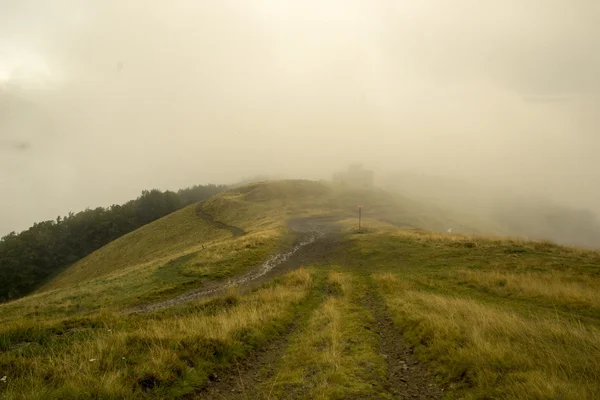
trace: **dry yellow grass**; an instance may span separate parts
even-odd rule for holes
[[[397,323],[404,328],[405,334],[420,350],[422,355],[433,361],[451,382],[471,382],[469,390],[462,393],[463,398],[477,398],[484,396],[499,398],[526,399],[551,398],[576,399],[593,398],[600,390],[600,329],[563,318],[531,315],[527,316],[496,306],[484,304],[476,300],[452,297],[406,289],[405,285],[389,286],[392,281],[389,277],[379,276],[378,281]]]
[[[126,236],[86,258],[35,295],[0,306],[0,375],[7,374],[9,383],[0,387],[0,398],[62,398],[73,397],[138,398],[143,395],[159,398],[180,397],[203,385],[213,365],[229,361],[281,332],[305,299],[311,305],[300,330],[291,339],[273,379],[264,384],[273,399],[291,393],[311,398],[385,397],[380,385],[385,378],[385,362],[379,354],[377,333],[364,327],[374,321],[358,299],[365,294],[365,271],[371,272],[398,324],[417,349],[457,391],[455,395],[470,398],[592,398],[600,389],[598,306],[600,252],[523,240],[394,229],[405,224],[443,229],[455,221],[428,215],[419,207],[376,190],[360,190],[304,181],[259,183],[221,194],[204,204],[204,210],[222,222],[245,229],[247,236],[234,238],[225,230],[216,230],[195,215],[193,206]],[[227,278],[271,254],[285,239],[285,219],[300,216],[332,216],[344,219],[348,242],[339,260],[351,265],[318,270],[329,275],[315,287],[310,272],[301,268],[271,287],[244,296],[234,293],[149,315],[125,316],[117,312],[128,305],[173,296],[205,279]],[[354,236],[356,204],[365,204],[366,233]]]
[[[498,293],[504,293],[523,294],[528,297],[542,297],[543,301],[592,307],[600,309],[600,279],[596,279],[590,276],[575,276],[557,271],[552,271],[543,273],[535,272],[513,273],[501,271],[459,270],[449,271],[449,277],[482,287]]]
[[[365,309],[356,304],[356,294],[362,284],[349,272],[330,271],[327,280],[327,291],[329,295],[324,301],[311,315],[303,329],[291,338],[290,344],[280,362],[276,367],[275,375],[261,386],[259,397],[268,399],[291,398],[323,399],[360,397],[365,398],[386,398],[382,391],[381,382],[385,376],[385,362],[378,351],[378,337],[374,331],[365,329],[365,325],[371,323],[371,317]]]
[[[399,279],[396,273],[388,272],[383,272],[381,273],[375,273],[372,275],[374,280],[386,291],[399,290],[405,290],[410,289],[411,285],[409,281]]]
[[[185,385],[186,377],[196,383],[206,378],[215,351],[225,357],[240,351],[240,332],[254,332],[260,335],[269,326],[291,318],[291,306],[305,298],[312,287],[312,276],[306,269],[300,269],[286,275],[280,284],[243,296],[231,292],[221,299],[231,306],[222,308],[218,313],[186,312],[179,314],[173,311],[160,318],[138,318],[125,324],[117,316],[107,312],[100,319],[105,326],[98,329],[89,330],[77,340],[73,340],[66,348],[58,343],[46,349],[18,355],[18,351],[14,353],[8,384],[3,387],[2,398],[10,399],[33,398],[95,397],[137,398],[145,384],[155,388],[161,385],[173,389],[173,385]],[[201,307],[217,300],[202,301],[182,308]],[[192,369],[190,362],[198,367]]]
[[[232,332],[238,331],[251,326],[258,326],[277,316],[291,302],[297,302],[305,296],[310,286],[312,280],[307,270],[300,269],[290,273],[284,280],[284,284],[256,292],[248,296],[242,304],[211,317],[203,315],[191,315],[179,318],[175,320],[156,321],[142,329],[138,332],[141,338],[152,338],[152,340],[186,338],[192,333],[198,337],[219,340],[225,340],[231,337]]]

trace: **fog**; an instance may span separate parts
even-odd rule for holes
[[[400,171],[458,181],[523,198],[546,199],[566,206],[600,212],[600,29],[600,3],[596,0],[509,0],[494,3],[474,0],[369,1],[343,0],[65,1],[0,0],[0,235],[86,207],[120,203],[137,196],[143,188],[175,189],[195,184],[230,183],[259,174],[279,177],[328,178],[334,170],[359,161],[384,178]]]

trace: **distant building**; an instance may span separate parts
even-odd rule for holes
[[[374,175],[373,171],[362,168],[364,167],[360,164],[351,164],[346,171],[341,171],[333,174],[333,181],[353,186],[362,187],[368,187],[373,186],[374,180]]]

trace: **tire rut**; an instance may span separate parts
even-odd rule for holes
[[[294,261],[294,256],[306,247],[318,241],[324,235],[319,232],[311,233],[300,235],[297,243],[289,251],[276,254],[270,257],[257,268],[255,268],[248,273],[235,277],[227,281],[201,287],[172,298],[153,303],[140,305],[126,311],[127,314],[136,313],[145,313],[163,309],[188,302],[200,298],[210,296],[223,292],[232,287],[251,288],[286,271],[299,267],[302,265]],[[281,271],[273,271],[282,265],[286,265]]]
[[[215,220],[211,214],[207,213],[203,210],[203,203],[199,203],[196,209],[196,215],[212,225],[217,228],[226,230],[230,231],[233,236],[238,237],[245,235],[247,233],[243,229],[230,225],[224,223],[220,221]]]
[[[285,331],[265,345],[244,357],[235,361],[235,365],[227,368],[222,368],[211,375],[209,379],[209,384],[190,398],[197,399],[245,399],[250,400],[270,398],[269,394],[262,392],[259,388],[261,383],[271,378],[276,372],[274,368],[281,358],[289,344],[289,338],[304,326],[312,313],[324,300],[323,291],[324,280],[321,276],[305,303]]]
[[[441,399],[445,393],[435,382],[433,377],[424,364],[420,363],[413,354],[413,348],[407,345],[401,333],[396,327],[386,308],[384,301],[369,276],[369,284],[363,300],[364,305],[372,314],[376,321],[375,326],[380,339],[380,353],[386,362],[387,380],[385,387],[394,398],[401,399],[416,399],[420,400]]]
[[[140,313],[145,313],[167,308],[200,298],[215,295],[233,287],[239,287],[244,291],[254,288],[265,282],[304,265],[315,264],[321,264],[339,250],[341,245],[339,229],[330,219],[316,218],[300,218],[290,222],[289,227],[296,235],[296,242],[289,251],[278,253],[270,257],[259,266],[252,269],[248,273],[234,277],[226,282],[215,282],[187,292],[175,297],[152,303],[139,305],[124,311],[125,314]],[[208,215],[201,210],[202,203],[200,203],[195,211]],[[222,224],[228,227],[237,229],[243,233],[241,229]]]

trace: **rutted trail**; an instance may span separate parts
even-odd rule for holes
[[[345,267],[336,272],[330,268],[318,270],[321,276],[328,272],[326,284],[313,290],[309,307],[302,307],[294,322],[286,332],[267,345],[255,351],[214,375],[207,387],[198,392],[199,398],[214,399],[265,399],[346,398],[362,398],[434,400],[443,398],[443,392],[435,383],[426,366],[417,362],[387,313],[383,300],[377,295],[369,274],[351,272]]]
[[[375,327],[380,338],[380,351],[387,363],[387,377],[386,388],[395,398],[427,400],[439,399],[443,398],[443,391],[438,386],[426,366],[418,362],[412,353],[412,348],[407,346],[402,335],[396,327],[387,310],[383,300],[369,277],[367,290],[363,300],[363,306],[369,310],[375,319]]]
[[[339,228],[331,218],[303,218],[290,221],[289,228],[296,233],[298,239],[295,245],[288,251],[272,255],[258,267],[245,274],[233,278],[225,282],[199,288],[169,299],[153,303],[140,305],[126,311],[126,313],[145,313],[170,307],[203,297],[213,295],[233,287],[256,285],[267,279],[271,279],[283,273],[306,264],[320,261],[328,257],[334,247],[339,244]],[[239,228],[224,224],[215,220],[212,216],[203,212],[200,204],[196,210],[197,214],[221,228],[230,230],[235,237],[246,233]]]
[[[270,257],[257,268],[251,272],[231,279],[224,283],[208,288],[196,289],[176,297],[158,302],[139,306],[129,312],[133,313],[149,312],[170,307],[223,291],[233,287],[240,286],[257,280],[265,275],[275,268],[288,260],[291,256],[295,254],[306,246],[313,243],[323,237],[325,233],[319,232],[312,232],[304,236],[303,239],[290,250],[286,252],[276,254]]]
[[[323,288],[325,283],[323,274],[315,275],[315,285],[298,310],[293,321],[285,331],[257,351],[251,352],[245,357],[235,361],[235,367],[228,366],[212,375],[207,386],[199,390],[194,398],[205,399],[265,399],[272,398],[268,393],[262,390],[261,384],[272,378],[277,373],[274,369],[289,345],[290,338],[306,327],[307,322],[313,313],[326,299]]]
[[[229,225],[224,223],[220,221],[215,220],[213,216],[207,213],[202,209],[204,203],[200,203],[196,208],[196,215],[209,223],[215,227],[219,229],[224,229],[230,231],[234,237],[237,237],[245,235],[245,231],[235,226]]]

